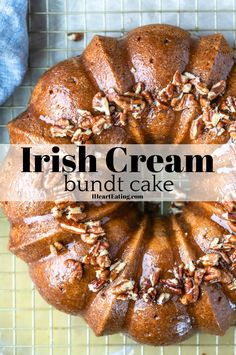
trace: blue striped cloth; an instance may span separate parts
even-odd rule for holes
[[[27,69],[28,55],[28,40],[26,20],[27,10],[27,0],[0,0],[0,106],[12,94],[14,90],[21,82]]]

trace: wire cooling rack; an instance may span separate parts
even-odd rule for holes
[[[9,142],[6,126],[7,122],[20,113],[26,106],[32,89],[41,74],[49,67],[59,61],[71,56],[80,54],[95,33],[117,36],[137,26],[152,23],[167,23],[181,26],[193,32],[203,34],[213,33],[218,31],[224,34],[227,40],[235,47],[236,32],[236,0],[102,0],[29,0],[29,23],[30,51],[29,70],[22,85],[17,89],[15,93],[0,109],[0,144]],[[67,354],[86,355],[122,354],[133,355],[176,355],[207,355],[220,354],[229,355],[236,354],[236,332],[232,326],[224,337],[220,337],[198,334],[179,346],[159,347],[141,346],[122,335],[118,335],[96,338],[93,333],[80,318],[68,316],[53,309],[44,302],[34,288],[28,275],[26,265],[8,252],[7,246],[9,227],[4,215],[0,213],[0,355],[63,355]],[[67,32],[84,32],[84,40],[79,42],[70,42],[67,37]]]

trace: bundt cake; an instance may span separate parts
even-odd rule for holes
[[[230,200],[223,203],[194,202],[172,206],[170,215],[161,216],[147,209],[139,210],[137,203],[27,202],[4,202],[5,213],[11,222],[10,250],[28,263],[31,276],[38,290],[45,300],[58,309],[70,314],[82,316],[97,335],[123,332],[139,342],[156,345],[176,343],[198,331],[222,335],[236,318],[236,283],[235,279],[236,247],[236,217],[234,201]],[[236,68],[234,64],[233,51],[220,33],[199,38],[193,37],[185,30],[167,25],[148,25],[134,30],[121,38],[95,36],[82,55],[68,59],[56,65],[42,76],[34,90],[27,110],[8,124],[11,143],[31,144],[97,143],[109,144],[118,143],[224,143],[236,137]]]

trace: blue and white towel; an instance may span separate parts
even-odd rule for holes
[[[26,19],[27,13],[27,0],[0,0],[0,106],[12,94],[14,90],[21,82],[27,69],[28,57],[28,40]]]

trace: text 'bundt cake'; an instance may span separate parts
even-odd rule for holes
[[[188,202],[182,207],[178,204],[172,207],[172,214],[164,217],[148,211],[141,212],[135,203],[79,203],[33,202],[4,202],[4,209],[12,225],[9,247],[12,252],[28,263],[31,276],[39,292],[50,304],[67,313],[83,316],[97,335],[123,332],[139,342],[156,345],[177,343],[199,330],[214,334],[223,334],[236,318],[236,286],[235,277],[236,255],[236,217],[234,201],[224,203]],[[225,143],[231,138],[236,138],[236,68],[233,57],[233,51],[220,33],[199,38],[192,37],[186,30],[166,25],[150,25],[135,29],[122,38],[95,36],[82,55],[61,62],[45,73],[35,87],[27,110],[9,124],[11,143],[32,144],[97,143],[101,144],[126,143]]]

